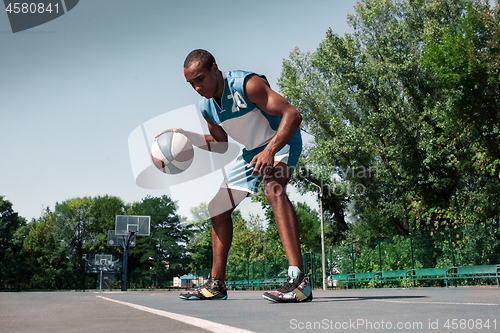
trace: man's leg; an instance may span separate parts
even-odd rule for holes
[[[290,266],[297,266],[303,272],[303,261],[300,247],[298,219],[295,210],[286,193],[286,187],[290,178],[290,168],[286,164],[279,162],[275,167],[271,176],[264,180],[266,197],[272,206],[278,231]]]
[[[289,279],[287,283],[276,291],[264,293],[264,298],[270,301],[282,303],[297,302],[310,302],[313,298],[309,277],[305,275],[300,247],[299,231],[298,220],[294,208],[289,199],[286,193],[286,186],[290,178],[290,168],[285,164],[280,162],[276,164],[270,177],[265,179],[265,194],[271,205],[275,216],[276,223],[289,263]]]
[[[231,214],[236,207],[249,193],[242,191],[230,190],[226,188],[220,188],[219,191],[209,204],[209,210],[211,218],[212,228],[212,237],[213,259],[211,275],[212,277],[221,281],[225,281],[225,275],[229,250],[231,245],[233,233],[233,224]]]
[[[235,207],[247,196],[248,192],[231,190],[224,188],[220,188],[219,191],[209,204],[209,208],[212,224],[212,237],[213,259],[211,278],[203,285],[192,291],[185,292],[180,294],[180,298],[187,300],[194,300],[219,299],[223,300],[227,299],[227,291],[224,282],[228,254],[231,244],[233,232],[233,227],[231,214]]]

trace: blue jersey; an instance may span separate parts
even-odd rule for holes
[[[266,145],[275,135],[281,121],[281,117],[271,115],[261,110],[254,104],[249,101],[244,92],[244,83],[246,77],[256,73],[243,71],[231,71],[223,73],[224,83],[224,91],[221,100],[221,107],[215,102],[213,98],[209,99],[202,97],[199,103],[201,111],[204,117],[210,120],[217,125],[221,126],[230,137],[244,146],[247,152]],[[300,139],[300,130],[298,129],[294,136],[295,139]]]

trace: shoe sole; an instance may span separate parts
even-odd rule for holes
[[[227,299],[227,295],[221,298],[206,298],[202,299],[195,296],[188,297],[180,296],[179,297],[184,300],[225,300]]]
[[[294,299],[290,300],[285,300],[279,301],[269,297],[265,295],[263,295],[264,298],[269,301],[276,303],[300,303],[311,302],[313,298],[307,299],[303,301],[295,301]]]

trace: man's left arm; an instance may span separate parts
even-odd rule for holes
[[[251,102],[255,104],[263,111],[271,115],[278,116],[282,118],[281,122],[275,135],[267,145],[263,152],[256,155],[248,166],[256,165],[252,174],[257,175],[268,176],[274,166],[274,155],[288,143],[299,127],[302,120],[300,113],[283,97],[271,89],[265,79],[256,75],[252,75],[246,79],[244,87],[246,96]]]

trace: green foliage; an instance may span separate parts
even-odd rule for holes
[[[193,233],[187,245],[190,260],[189,267],[192,271],[203,269],[208,269],[212,263],[212,253],[211,230],[210,215],[207,203],[202,203],[198,206],[190,208],[192,219],[187,222],[192,229]]]
[[[460,184],[463,190],[455,195],[450,205],[452,210],[462,219],[470,223],[476,223],[495,220],[500,213],[497,202],[500,198],[500,136],[499,127],[500,83],[499,79],[500,39],[500,6],[490,10],[488,3],[470,1],[460,8],[461,14],[454,21],[446,22],[431,19],[424,36],[423,67],[436,92],[432,107],[438,108],[443,114],[444,133],[454,140],[457,152],[454,157],[455,163],[460,172]]]
[[[306,175],[296,175],[297,183],[305,185],[305,179],[323,187],[323,192],[339,197],[325,204],[325,210],[342,218],[350,215],[349,238],[366,241],[394,235],[395,231],[404,236],[414,232],[495,220],[500,217],[500,208],[495,204],[500,198],[499,77],[499,7],[492,10],[481,1],[469,0],[394,1],[390,0],[363,0],[355,6],[356,13],[347,18],[354,31],[341,37],[330,30],[315,52],[303,53],[296,48],[284,62],[279,84],[283,94],[303,115],[303,128],[315,138],[300,162],[308,171]],[[309,185],[305,191],[315,190]],[[342,226],[340,219],[335,224]]]
[[[388,217],[378,210],[365,210],[363,214],[363,220],[357,220],[351,223],[349,231],[346,235],[345,242],[349,243],[370,242],[384,238],[388,238],[393,237],[399,234],[398,229],[391,224]]]
[[[21,248],[22,244],[17,241],[15,235],[19,228],[22,228],[27,224],[24,218],[18,216],[18,213],[14,212],[11,201],[6,200],[4,196],[0,196],[0,289],[20,289],[22,284],[20,280],[23,272],[22,259],[20,256]]]
[[[32,273],[29,286],[30,289],[64,289],[69,288],[72,284],[71,277],[71,271],[75,269],[76,263],[68,258],[69,253],[68,248],[59,238],[60,234],[57,229],[55,223],[56,216],[53,212],[46,211],[39,219],[31,222],[26,228],[29,230],[23,242],[23,250],[28,254],[28,258]]]
[[[185,272],[187,268],[186,244],[188,243],[191,232],[186,224],[181,222],[180,218],[176,213],[176,205],[169,197],[165,195],[161,197],[155,197],[147,196],[140,202],[134,202],[127,211],[127,215],[137,215],[150,216],[151,220],[150,237],[137,237],[137,242],[136,247],[129,249],[129,264],[131,270],[138,269],[142,271],[152,269],[156,271],[163,271],[167,265],[171,271],[175,271],[170,274],[177,274]]]
[[[299,202],[297,203],[292,203],[296,212],[299,224],[299,236],[302,252],[321,250],[321,240],[320,219],[319,212],[311,209],[306,203]],[[267,226],[265,233],[265,248],[266,258],[278,258],[285,254],[283,246],[278,232],[274,215],[272,208],[264,194],[263,186],[261,186],[257,195],[251,201],[260,203],[263,209],[266,218]],[[331,226],[328,230],[331,234],[333,233]],[[304,180],[299,180],[304,184]]]
[[[307,167],[304,163],[307,158],[307,151],[299,161],[294,175],[293,184],[298,191],[303,194],[312,191],[317,193],[319,201],[319,187],[323,190],[321,199],[323,206],[323,214],[325,238],[325,244],[328,246],[335,246],[340,245],[345,238],[345,233],[349,228],[345,215],[347,211],[348,197],[339,194],[350,191],[339,186],[330,178],[331,174],[322,169],[317,169],[313,171]],[[299,216],[299,227],[304,224]],[[319,214],[314,211],[314,215]]]
[[[300,202],[294,203],[294,205],[299,223],[299,234],[302,250],[302,252],[313,251],[317,251],[321,250],[321,230],[320,217],[318,212],[311,209],[307,204]]]
[[[245,263],[257,260],[262,260],[264,253],[264,246],[266,246],[266,256],[269,257],[268,243],[266,245],[265,233],[261,225],[260,219],[253,217],[248,221],[243,218],[239,210],[235,210],[232,214],[233,224],[233,238],[232,245],[230,250],[228,264],[236,264]]]
[[[453,229],[440,245],[444,256],[439,260],[438,265],[442,267],[451,266],[487,265],[494,264],[498,264],[500,252],[500,226],[497,222],[492,223],[486,223],[475,225],[470,225],[460,229]],[[453,256],[450,249],[453,248]]]
[[[108,230],[114,229],[116,215],[130,214],[151,216],[151,237],[137,237],[137,247],[130,249],[130,270],[139,269],[140,273],[135,278],[148,278],[149,286],[157,284],[159,280],[170,281],[174,275],[186,272],[188,262],[185,247],[191,234],[189,228],[179,220],[175,204],[171,199],[165,196],[157,198],[147,197],[140,202],[125,205],[119,197],[107,196],[89,197],[69,199],[61,203],[56,203],[54,211],[47,209],[41,217],[27,224],[12,211],[12,204],[0,197],[0,228],[2,232],[0,247],[4,259],[0,263],[1,272],[0,281],[2,288],[31,289],[54,289],[83,288],[87,287],[86,282],[90,281],[84,272],[84,255],[93,252],[113,253],[121,249],[107,246]],[[131,271],[132,281],[135,275]]]
[[[115,216],[124,214],[124,203],[119,197],[106,196],[102,197],[98,196],[93,198],[89,197],[77,198],[69,199],[60,203],[56,203],[55,208],[53,213],[48,212],[45,214],[52,216],[54,241],[60,243],[67,261],[57,262],[54,263],[54,269],[60,269],[65,270],[69,269],[73,271],[72,277],[68,280],[67,285],[76,287],[81,289],[85,288],[85,278],[84,271],[85,265],[83,257],[85,253],[94,252],[112,252],[116,250],[107,246],[107,234],[109,229],[114,229],[115,220]],[[60,286],[52,286],[55,288],[60,288]],[[43,233],[38,236],[43,238]],[[44,280],[40,280],[41,285]],[[58,267],[63,264],[62,268]]]
[[[87,228],[87,232],[91,235],[86,242],[85,247],[85,252],[105,252],[110,250],[107,244],[107,234],[108,230],[114,230],[115,228],[116,215],[125,215],[125,203],[119,197],[106,195],[104,196],[93,197],[89,213],[91,217],[90,222]]]

